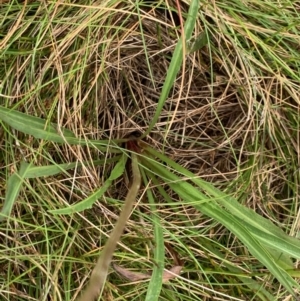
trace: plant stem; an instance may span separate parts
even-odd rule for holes
[[[132,152],[131,156],[132,164],[132,169],[133,177],[132,184],[129,189],[121,212],[118,220],[113,231],[105,245],[96,265],[92,272],[90,280],[85,290],[82,294],[76,301],[91,301],[95,299],[101,292],[104,286],[108,272],[109,267],[115,250],[118,242],[123,232],[132,210],[133,205],[135,201],[139,191],[141,181],[141,177],[138,164],[138,160],[136,154]]]

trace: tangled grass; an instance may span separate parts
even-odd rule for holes
[[[201,2],[192,39],[188,42],[184,59],[173,86],[147,139],[151,145],[199,177],[234,196],[242,204],[269,219],[291,236],[299,236],[299,172],[300,53],[300,1],[228,1]],[[58,130],[66,128],[84,139],[115,141],[134,132],[146,133],[157,111],[158,101],[176,45],[182,34],[182,20],[186,20],[190,1],[86,1],[1,1],[0,54],[0,105],[58,124]],[[117,180],[104,197],[89,210],[70,216],[51,215],[49,210],[80,201],[101,185],[112,169],[113,153],[80,145],[60,144],[31,137],[2,123],[0,130],[0,196],[4,200],[7,180],[23,160],[41,166],[51,162],[57,164],[72,162],[85,163],[82,168],[76,168],[62,174],[27,181],[13,210],[11,220],[1,223],[0,278],[2,300],[73,300],[83,287],[95,260],[116,219],[127,189],[124,179]],[[275,280],[267,269],[251,255],[242,243],[223,226],[201,214],[188,204],[179,202],[178,196],[166,186],[167,198],[157,192],[154,196],[166,246],[166,268],[182,263],[184,267],[180,276],[163,286],[159,300],[292,300],[289,292]],[[114,260],[129,270],[147,272],[152,270],[153,229],[149,204],[142,199],[137,204]],[[103,300],[145,300],[148,281],[128,282],[112,271],[103,294]],[[103,155],[108,163],[98,167],[93,161]],[[296,268],[294,275],[297,279],[299,272]]]

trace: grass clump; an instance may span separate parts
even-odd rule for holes
[[[1,218],[1,299],[6,300],[74,300],[79,295],[115,223],[130,183],[126,179],[127,168],[117,169],[123,157],[131,154],[123,145],[123,138],[136,131],[147,136],[140,144],[141,152],[138,158],[144,185],[113,260],[114,264],[127,270],[151,275],[151,280],[129,280],[112,271],[102,294],[102,300],[282,300],[296,297],[299,292],[298,278],[299,242],[299,98],[299,6],[297,2],[226,1],[197,5],[196,1],[82,1],[66,2],[2,1],[0,8],[1,19],[0,140],[0,186],[3,203]],[[182,272],[164,284],[164,269],[182,265]]]

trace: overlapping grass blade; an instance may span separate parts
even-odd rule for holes
[[[280,268],[276,261],[279,258],[274,258],[272,253],[270,253],[260,240],[259,235],[255,235],[255,229],[244,226],[246,223],[221,207],[219,203],[200,192],[193,186],[180,178],[171,172],[157,161],[150,159],[147,160],[145,157],[141,157],[142,162],[148,169],[154,171],[156,175],[161,177],[186,203],[191,203],[195,208],[211,218],[213,218],[222,224],[239,238],[249,250],[260,262],[266,266],[269,270],[281,283],[290,293],[294,295],[293,287],[298,287],[297,282],[284,270]],[[300,243],[295,254],[298,259],[300,258]],[[276,249],[276,244],[271,246]]]
[[[175,170],[185,176],[199,187],[203,191],[212,198],[230,211],[229,212],[237,217],[254,229],[260,230],[266,234],[264,237],[270,238],[271,237],[277,237],[281,241],[289,242],[289,246],[293,246],[289,252],[283,247],[276,244],[276,240],[267,239],[268,241],[269,251],[277,261],[278,265],[282,268],[287,269],[293,269],[293,264],[290,258],[291,252],[295,254],[299,254],[299,249],[300,241],[295,238],[291,237],[286,234],[269,220],[257,214],[252,210],[242,205],[235,199],[218,189],[211,184],[201,179],[194,176],[195,175],[164,155],[158,152],[145,144],[145,148],[151,155],[159,158],[170,166]],[[208,199],[204,194],[202,199]]]
[[[25,175],[25,178],[34,178],[51,176],[56,175],[60,173],[66,172],[68,170],[78,167],[78,168],[87,165],[92,164],[95,166],[103,165],[104,163],[108,164],[116,161],[121,158],[117,155],[116,157],[108,159],[96,160],[89,162],[76,162],[61,164],[54,164],[42,166],[35,166],[31,165]]]
[[[113,181],[120,177],[124,172],[127,160],[127,155],[123,154],[112,171],[109,177],[105,182],[101,188],[97,190],[92,194],[88,197],[80,202],[68,207],[60,209],[50,210],[49,212],[53,214],[60,214],[65,215],[72,214],[74,213],[83,211],[83,210],[91,208],[94,203],[100,198],[101,198],[108,188],[112,185]]]
[[[252,225],[249,224],[244,222],[243,220],[236,217],[240,222],[244,224],[244,225],[259,241],[272,249],[275,249],[280,252],[278,257],[280,257],[280,254],[285,255],[283,254],[288,255],[294,258],[300,258],[300,243],[299,239],[290,236],[286,234],[284,238],[280,237],[282,236],[277,236],[273,234],[267,233],[258,229]],[[293,265],[290,266],[286,268],[293,268]],[[279,261],[280,259],[281,258],[278,258]]]
[[[152,192],[149,188],[146,193],[147,193],[147,197],[152,214],[152,219],[154,230],[154,239],[155,243],[154,252],[154,260],[155,262],[152,275],[148,286],[147,293],[145,300],[148,301],[154,301],[159,300],[162,284],[163,279],[162,279],[164,267],[164,256],[165,258],[164,241],[162,227],[159,218],[156,213],[157,211],[154,198]],[[147,186],[148,181],[145,173],[142,169],[142,174],[145,186]]]
[[[166,163],[176,171],[186,177],[194,183],[203,191],[211,197],[209,198],[213,198],[228,210],[234,215],[264,232],[272,234],[286,238],[286,234],[279,227],[275,226],[272,222],[257,214],[253,211],[242,205],[236,200],[227,194],[221,191],[215,187],[211,184],[197,177],[191,172],[181,166],[164,155],[155,150],[149,146],[145,146],[145,149],[151,156],[156,157]]]
[[[199,0],[192,0],[189,8],[187,20],[186,19],[184,30],[184,34],[186,41],[182,41],[182,37],[178,42],[174,51],[170,65],[168,69],[167,73],[161,93],[158,102],[155,114],[147,130],[144,135],[145,136],[149,134],[153,128],[157,121],[160,116],[163,107],[168,97],[170,91],[173,85],[177,75],[181,67],[183,59],[183,44],[190,39],[196,23],[199,7]]]
[[[0,213],[0,222],[9,217],[14,204],[17,199],[22,185],[27,173],[30,169],[30,164],[26,163],[27,162],[22,162],[20,167],[20,171],[15,173],[10,176],[7,182],[7,185],[5,199],[2,209]]]
[[[109,151],[115,153],[119,153],[120,151],[116,146],[115,148],[111,145],[112,141],[100,140],[102,141],[94,140],[87,140],[80,138],[76,138],[73,132],[67,129],[58,126],[58,125],[50,123],[43,119],[38,117],[33,116],[20,112],[16,110],[10,109],[0,106],[0,120],[4,121],[13,128],[23,133],[31,135],[36,138],[59,143],[66,143],[74,145],[86,145],[93,146],[101,150],[107,151],[109,147]],[[122,142],[122,140],[117,141],[113,141],[116,143]]]

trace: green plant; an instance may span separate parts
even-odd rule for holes
[[[146,201],[151,207],[151,221],[154,231],[153,271],[151,280],[146,289],[146,300],[159,300],[162,284],[162,274],[165,263],[165,257],[164,234],[168,231],[168,235],[177,243],[179,233],[174,234],[168,227],[162,228],[162,222],[166,227],[166,222],[161,220],[158,211],[162,205],[156,201],[159,195],[170,206],[179,206],[183,204],[187,207],[191,207],[213,219],[217,225],[221,224],[242,242],[243,253],[239,249],[232,251],[226,247],[221,253],[214,243],[199,236],[197,244],[202,246],[208,254],[213,254],[211,261],[211,268],[202,267],[201,262],[197,266],[199,270],[203,270],[208,283],[212,282],[215,274],[224,272],[214,261],[215,257],[224,265],[229,276],[235,275],[237,279],[263,300],[275,300],[272,290],[269,291],[254,278],[260,274],[247,274],[242,267],[234,265],[227,259],[228,253],[235,254],[235,251],[251,256],[248,251],[261,262],[260,267],[267,267],[269,271],[265,271],[261,274],[276,277],[289,293],[295,296],[294,290],[300,289],[293,277],[297,277],[298,270],[294,270],[294,266],[291,258],[299,259],[300,255],[299,240],[291,237],[286,234],[269,220],[243,205],[233,196],[235,187],[242,187],[247,185],[258,164],[264,165],[263,159],[254,158],[261,148],[265,152],[263,148],[266,132],[270,133],[271,140],[275,141],[278,146],[285,143],[281,131],[297,130],[298,121],[294,119],[295,114],[290,110],[285,111],[291,122],[289,129],[281,125],[282,119],[277,127],[272,124],[273,120],[267,116],[261,103],[249,104],[249,113],[253,109],[259,118],[253,120],[258,132],[262,123],[266,128],[261,142],[258,134],[254,138],[254,144],[247,151],[251,150],[253,163],[249,160],[249,165],[241,178],[229,185],[227,190],[221,190],[208,182],[203,180],[165,155],[163,150],[159,151],[142,140],[138,141],[140,150],[136,155],[138,160],[145,187]],[[8,178],[5,197],[5,202],[1,212],[1,222],[8,218],[12,222],[16,221],[9,216],[21,190],[25,186],[34,193],[34,182],[38,182],[43,177],[58,175],[68,176],[68,170],[76,168],[84,168],[88,165],[99,166],[105,169],[107,165],[112,164],[113,168],[104,173],[102,186],[92,193],[87,189],[88,196],[72,205],[64,204],[57,202],[55,208],[50,206],[45,210],[47,215],[57,217],[55,227],[44,230],[48,249],[46,254],[51,254],[52,241],[47,235],[61,226],[59,219],[71,219],[71,223],[78,214],[92,208],[97,200],[105,198],[115,205],[118,201],[107,197],[107,192],[114,188],[114,184],[126,174],[125,158],[129,157],[130,150],[121,148],[121,144],[128,140],[101,140],[91,139],[63,127],[60,122],[54,125],[50,122],[55,104],[58,100],[54,96],[53,105],[48,116],[44,119],[35,117],[30,113],[21,113],[23,103],[28,102],[33,92],[29,91],[20,102],[0,107],[0,119],[3,123],[4,128],[10,127],[7,131],[9,139],[15,139],[11,132],[11,128],[41,141],[41,144],[53,143],[53,145],[70,149],[75,145],[90,150],[98,150],[102,159],[76,162],[57,164],[47,157],[41,167],[31,161],[22,163],[18,171],[6,174]],[[297,78],[297,74],[280,56],[284,53],[280,47],[276,50],[276,45],[281,45],[280,34],[283,29],[276,31],[272,29],[273,41],[271,36],[265,37],[262,31],[262,38],[252,34],[238,13],[242,4],[236,3],[228,8],[226,3],[219,6],[224,10],[228,9],[229,14],[238,24],[236,31],[232,35],[231,28],[221,27],[216,30],[223,29],[220,34],[226,43],[232,42],[235,46],[242,69],[249,66],[247,71],[250,75],[245,80],[255,97],[264,97],[262,91],[269,89],[267,84],[259,90],[252,80],[258,85],[258,80],[264,70],[283,69],[290,77]],[[234,63],[230,61],[231,47],[226,53],[226,48],[220,47],[216,50],[211,42],[212,36],[216,34],[206,21],[204,31],[200,33],[193,46],[191,38],[192,31],[199,15],[204,18],[198,11],[198,1],[192,1],[184,33],[184,39],[178,42],[173,54],[155,112],[154,117],[145,131],[144,137],[151,132],[160,116],[177,75],[181,67],[184,73],[186,61],[184,55],[200,49],[204,45],[208,45],[209,60],[213,60],[212,51],[216,62],[228,60],[230,79],[236,71],[236,62],[234,57]],[[66,73],[65,86],[71,82],[74,74],[78,75],[78,83],[84,82],[84,75],[80,72],[81,68],[75,64],[80,62],[75,61],[72,72]],[[264,67],[254,54],[250,56],[258,44],[261,48],[255,53],[265,53],[270,60]],[[242,99],[244,95],[247,100],[249,91],[245,91],[244,84],[242,80],[241,84],[236,86],[234,92]],[[35,58],[52,52],[48,48],[37,47],[31,52]],[[102,11],[91,16],[82,14],[88,24],[88,31],[93,32],[90,23],[93,18],[102,18]],[[180,245],[195,262],[199,261],[189,247],[181,243]],[[265,32],[270,33],[269,18],[261,18],[261,22],[267,23]],[[295,190],[293,180],[288,180],[286,190]],[[281,158],[289,157],[291,150],[287,145]],[[238,44],[240,35],[244,35],[248,33],[243,45]],[[13,40],[6,54],[14,56],[13,45]],[[211,83],[219,82],[211,68]],[[293,96],[293,85],[292,80],[288,84],[288,92]],[[30,72],[26,72],[29,88],[32,81]],[[173,301],[173,292],[166,289],[165,293]],[[87,52],[81,59],[85,66],[89,54]],[[187,218],[181,222],[185,226],[189,227],[189,218],[187,213]],[[224,18],[227,25],[228,15],[218,14],[220,18]],[[211,111],[214,112],[213,94],[211,94]],[[194,267],[186,266],[187,272],[192,274]],[[53,257],[44,259],[50,267]],[[272,48],[268,43],[273,43],[278,34],[278,40]],[[296,34],[289,34],[288,39],[295,39]],[[35,88],[41,90],[45,87],[41,83]],[[45,20],[40,33],[41,37],[43,28],[48,26]],[[145,213],[139,212],[144,219],[149,218]],[[253,69],[254,64],[261,67],[258,71]],[[277,109],[272,114],[279,112],[279,105],[273,106]],[[176,114],[166,116],[168,120],[172,119]],[[75,254],[74,258],[82,256],[83,252]],[[163,135],[168,138],[168,127]],[[198,232],[196,227],[192,234],[196,236]],[[13,65],[13,57],[7,61]],[[67,246],[68,239],[67,234],[64,239]],[[35,266],[44,267],[38,261]],[[58,81],[62,78],[61,74],[57,74]],[[248,8],[242,7],[244,15]],[[272,6],[272,13],[278,13]],[[205,59],[200,57],[200,61],[205,63]],[[69,228],[79,229],[77,225]],[[249,13],[251,19],[256,16]],[[271,156],[266,150],[266,157]],[[292,49],[292,45],[284,49]],[[73,275],[71,271],[65,275]],[[64,45],[63,39],[59,44]],[[226,137],[227,130],[223,129]],[[177,196],[174,201],[173,194]],[[230,141],[229,147],[233,148]],[[29,205],[31,200],[26,200]],[[242,78],[239,74],[236,78]],[[49,83],[55,80],[51,78]],[[75,90],[74,95],[79,92]],[[194,223],[190,223],[194,228]],[[30,245],[34,245],[34,240]],[[74,259],[69,260],[74,263]]]

